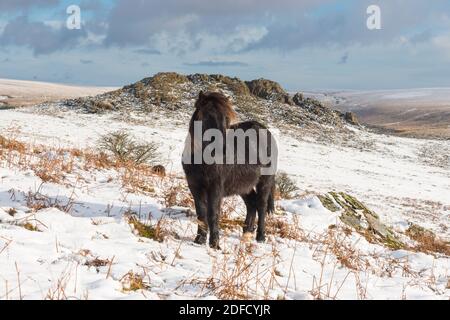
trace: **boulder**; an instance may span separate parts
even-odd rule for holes
[[[295,104],[299,106],[303,103],[304,99],[304,95],[301,93],[299,92],[295,94],[292,99]]]
[[[267,100],[277,101],[282,103],[286,103],[292,105],[293,101],[289,95],[281,86],[281,85],[276,82],[262,78],[257,80],[247,81],[246,84],[249,89],[250,93],[260,98]]]
[[[344,116],[344,119],[349,123],[353,125],[359,125],[359,122],[357,117],[355,113],[351,112],[346,112]]]

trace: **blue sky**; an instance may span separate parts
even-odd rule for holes
[[[450,86],[450,0],[299,0],[228,0],[224,1],[184,0],[1,0],[0,5],[0,78],[28,79],[89,85],[125,85],[162,71],[174,71],[184,73],[221,73],[248,79],[264,77],[278,81],[290,90],[333,89],[382,89]],[[68,30],[65,26],[67,17],[66,8],[73,3],[81,8],[82,30]],[[367,7],[373,4],[380,6],[382,30],[367,30]]]

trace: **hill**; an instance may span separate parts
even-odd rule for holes
[[[345,112],[350,111],[354,112],[363,123],[375,128],[381,129],[381,131],[403,136],[410,136],[420,138],[429,138],[450,139],[450,88],[428,88],[424,89],[383,90],[371,91],[350,91],[317,93],[311,95],[329,106]]]
[[[347,127],[350,124],[358,124],[352,113],[345,113],[325,107],[317,100],[305,97],[300,93],[291,96],[276,82],[265,79],[259,79],[245,82],[237,78],[233,78],[221,75],[209,75],[205,74],[183,75],[175,73],[159,73],[154,76],[142,80],[117,90],[95,96],[64,100],[59,102],[42,104],[36,107],[45,113],[45,110],[62,109],[76,110],[88,113],[100,113],[117,112],[127,115],[131,111],[147,115],[155,114],[155,116],[188,121],[192,113],[195,101],[200,91],[220,91],[230,98],[242,119],[255,119],[264,123],[275,125],[280,128],[290,128],[301,129],[302,134],[306,133],[321,136],[324,140],[335,139],[339,133],[346,134],[351,134]]]
[[[67,85],[43,82],[4,79],[0,79],[0,107],[18,107],[29,106],[48,101],[54,101],[78,97],[96,95],[116,89],[111,87],[97,87],[79,86]]]

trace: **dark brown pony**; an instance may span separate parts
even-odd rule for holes
[[[269,131],[261,124],[255,121],[251,121],[232,124],[236,116],[232,106],[227,97],[219,93],[205,93],[201,92],[195,104],[195,111],[190,122],[189,135],[183,158],[183,167],[190,190],[194,198],[198,222],[198,231],[195,242],[199,244],[206,244],[208,227],[210,232],[209,244],[212,248],[219,249],[219,232],[218,221],[221,210],[222,198],[234,195],[240,195],[246,204],[247,212],[244,229],[244,233],[252,233],[255,229],[256,212],[258,216],[257,242],[265,242],[265,217],[267,213],[274,211],[275,174],[263,175],[260,169],[273,166],[273,162],[263,164],[258,154],[258,159],[255,164],[251,164],[249,156],[250,150],[260,147],[262,138],[258,131],[263,128],[267,133],[265,139],[269,141],[263,145],[267,148],[267,155],[271,157],[276,145]],[[202,134],[209,129],[219,129],[225,141],[229,129],[242,129],[244,133],[251,129],[258,132],[256,144],[249,139],[245,141],[245,162],[240,164],[236,162],[230,164],[224,160],[227,153],[226,145],[221,156],[224,162],[210,164],[194,162],[194,154],[198,152],[202,153],[209,144],[202,140],[196,141],[194,134],[194,125],[195,121],[200,121],[202,126]],[[234,156],[237,157],[237,152],[233,152]],[[189,159],[188,164],[184,159]]]

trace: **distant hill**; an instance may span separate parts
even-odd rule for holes
[[[111,87],[98,87],[78,86],[66,85],[42,82],[4,79],[0,79],[0,106],[8,106],[15,107],[28,106],[48,101],[53,101],[71,98],[96,95],[116,89]]]
[[[427,89],[385,90],[373,91],[350,91],[334,92],[312,93],[311,95],[325,104],[331,107],[344,111],[351,111],[356,113],[361,122],[396,134],[417,137],[432,137],[450,139],[450,88],[429,88]]]

